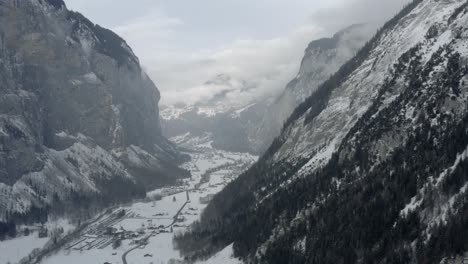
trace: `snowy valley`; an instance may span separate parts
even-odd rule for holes
[[[51,222],[37,227],[20,227],[20,231],[28,228],[32,232],[26,236],[20,233],[17,238],[1,242],[2,249],[11,249],[0,255],[0,263],[30,263],[57,264],[68,263],[72,264],[95,263],[181,263],[183,258],[173,244],[173,237],[184,232],[193,223],[198,220],[203,210],[214,195],[256,161],[257,157],[246,153],[234,153],[213,149],[211,142],[201,138],[185,138],[183,143],[179,137],[174,140],[186,149],[192,159],[181,167],[190,171],[193,176],[189,179],[185,179],[177,185],[158,189],[148,192],[145,199],[121,206],[116,206],[106,209],[93,219],[77,225],[71,225],[66,221]],[[238,263],[242,263],[231,256],[233,251],[228,248],[206,263]],[[41,229],[49,230],[50,236],[38,238]],[[61,234],[53,235],[54,231],[62,228]],[[53,243],[54,239],[61,242],[57,245]]]
[[[310,24],[294,33],[302,39],[242,40],[220,52],[205,51],[187,56],[174,55],[168,47],[157,49],[156,41],[146,43],[137,37],[168,41],[178,28],[193,26],[169,15],[148,2],[111,14],[118,16],[137,11],[139,17],[122,21],[129,24],[114,28],[139,44],[151,45],[149,56],[157,55],[157,66],[149,58],[144,65],[123,38],[69,9],[63,0],[0,0],[0,264],[251,264],[342,264],[393,263],[462,264],[468,261],[468,0],[454,0],[382,0],[380,10],[369,12],[374,0],[357,0],[352,4],[361,5],[362,11],[336,0],[336,10],[323,7],[326,17],[347,22],[334,24],[327,19],[307,16]],[[306,36],[308,44],[297,72],[283,90],[258,88],[280,79],[265,68],[269,57],[278,56],[276,74],[290,72],[292,66],[282,60],[298,51],[295,41],[301,42]],[[181,99],[173,104],[160,105],[164,90],[159,90],[146,72],[166,80],[197,76],[195,85],[164,91]],[[356,23],[362,17],[382,16],[391,5],[400,11],[386,22]],[[246,65],[254,62],[264,70],[261,80],[244,80],[239,72],[252,70]],[[320,26],[334,30],[314,39],[307,34],[319,30]],[[255,54],[272,46],[275,52],[265,52],[264,60],[254,61]],[[188,34],[194,45],[208,35]],[[239,47],[250,60],[233,55]],[[262,10],[271,5],[277,10],[276,2],[260,4]],[[280,54],[278,47],[296,48]],[[219,1],[220,12],[227,5]],[[174,62],[163,61],[173,55]],[[208,74],[195,67],[211,70]],[[96,2],[86,2],[96,9]]]

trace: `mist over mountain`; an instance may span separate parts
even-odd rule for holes
[[[321,83],[338,70],[340,66],[354,55],[374,33],[375,27],[364,24],[349,26],[338,32],[333,36],[312,41],[307,48],[298,74],[286,87],[280,94],[273,93],[254,97],[256,100],[248,100],[244,98],[250,98],[257,88],[254,84],[244,81],[239,81],[226,74],[220,74],[205,83],[206,89],[211,91],[216,90],[220,91],[210,98],[191,105],[181,104],[163,107],[161,114],[163,131],[167,137],[173,137],[189,134],[196,136],[207,134],[211,135],[215,147],[226,150],[256,153],[260,154],[267,149],[275,137],[279,135],[282,126],[295,107],[316,90]]]
[[[295,78],[289,82],[285,89],[267,108],[265,112],[260,125],[251,133],[255,139],[253,143],[260,152],[265,151],[272,142],[274,138],[278,136],[286,120],[297,106],[314,93],[319,86],[332,75],[346,62],[355,55],[360,48],[368,41],[375,32],[375,27],[368,24],[352,25],[338,32],[332,38],[324,38],[312,41],[307,47],[299,72]]]

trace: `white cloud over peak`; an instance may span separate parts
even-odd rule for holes
[[[275,38],[263,40],[253,39],[239,39],[228,45],[195,52],[156,54],[141,59],[151,77],[155,80],[163,96],[162,104],[193,103],[210,99],[221,91],[230,90],[226,96],[232,104],[245,104],[256,98],[262,98],[276,94],[282,90],[286,84],[297,71],[305,48],[309,41],[319,34],[320,29],[312,25],[306,25],[297,29],[287,36],[282,38]],[[229,84],[207,85],[205,83],[221,74],[228,75],[232,80]]]
[[[231,104],[247,103],[252,100],[276,94],[282,90],[290,79],[294,77],[298,70],[304,50],[309,42],[320,37],[330,36],[338,30],[354,23],[382,23],[398,11],[408,0],[331,0],[327,1],[309,0],[237,0],[201,0],[197,1],[175,0],[65,0],[70,8],[83,12],[94,21],[112,29],[124,37],[138,56],[148,74],[155,82],[162,94],[162,104],[189,103],[205,101],[223,93]],[[228,83],[205,84],[220,74],[232,78]]]

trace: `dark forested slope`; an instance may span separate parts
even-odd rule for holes
[[[191,233],[179,237],[175,240],[189,258],[205,256],[234,242],[235,253],[249,263],[439,263],[468,252],[467,226],[468,146],[468,13],[466,1],[452,0],[415,0],[384,26],[364,48],[293,112],[279,137],[260,161],[215,197],[204,213],[201,222],[193,226]]]

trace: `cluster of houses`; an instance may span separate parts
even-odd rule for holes
[[[140,228],[135,231],[126,230],[122,228],[118,229],[114,227],[107,227],[106,230],[105,235],[112,236],[117,239],[124,240],[129,239],[136,240],[147,233],[144,227]],[[152,230],[152,232],[151,232],[154,236],[161,233],[167,233],[170,231],[167,231],[163,225],[157,227],[152,225],[148,225],[147,230]]]

